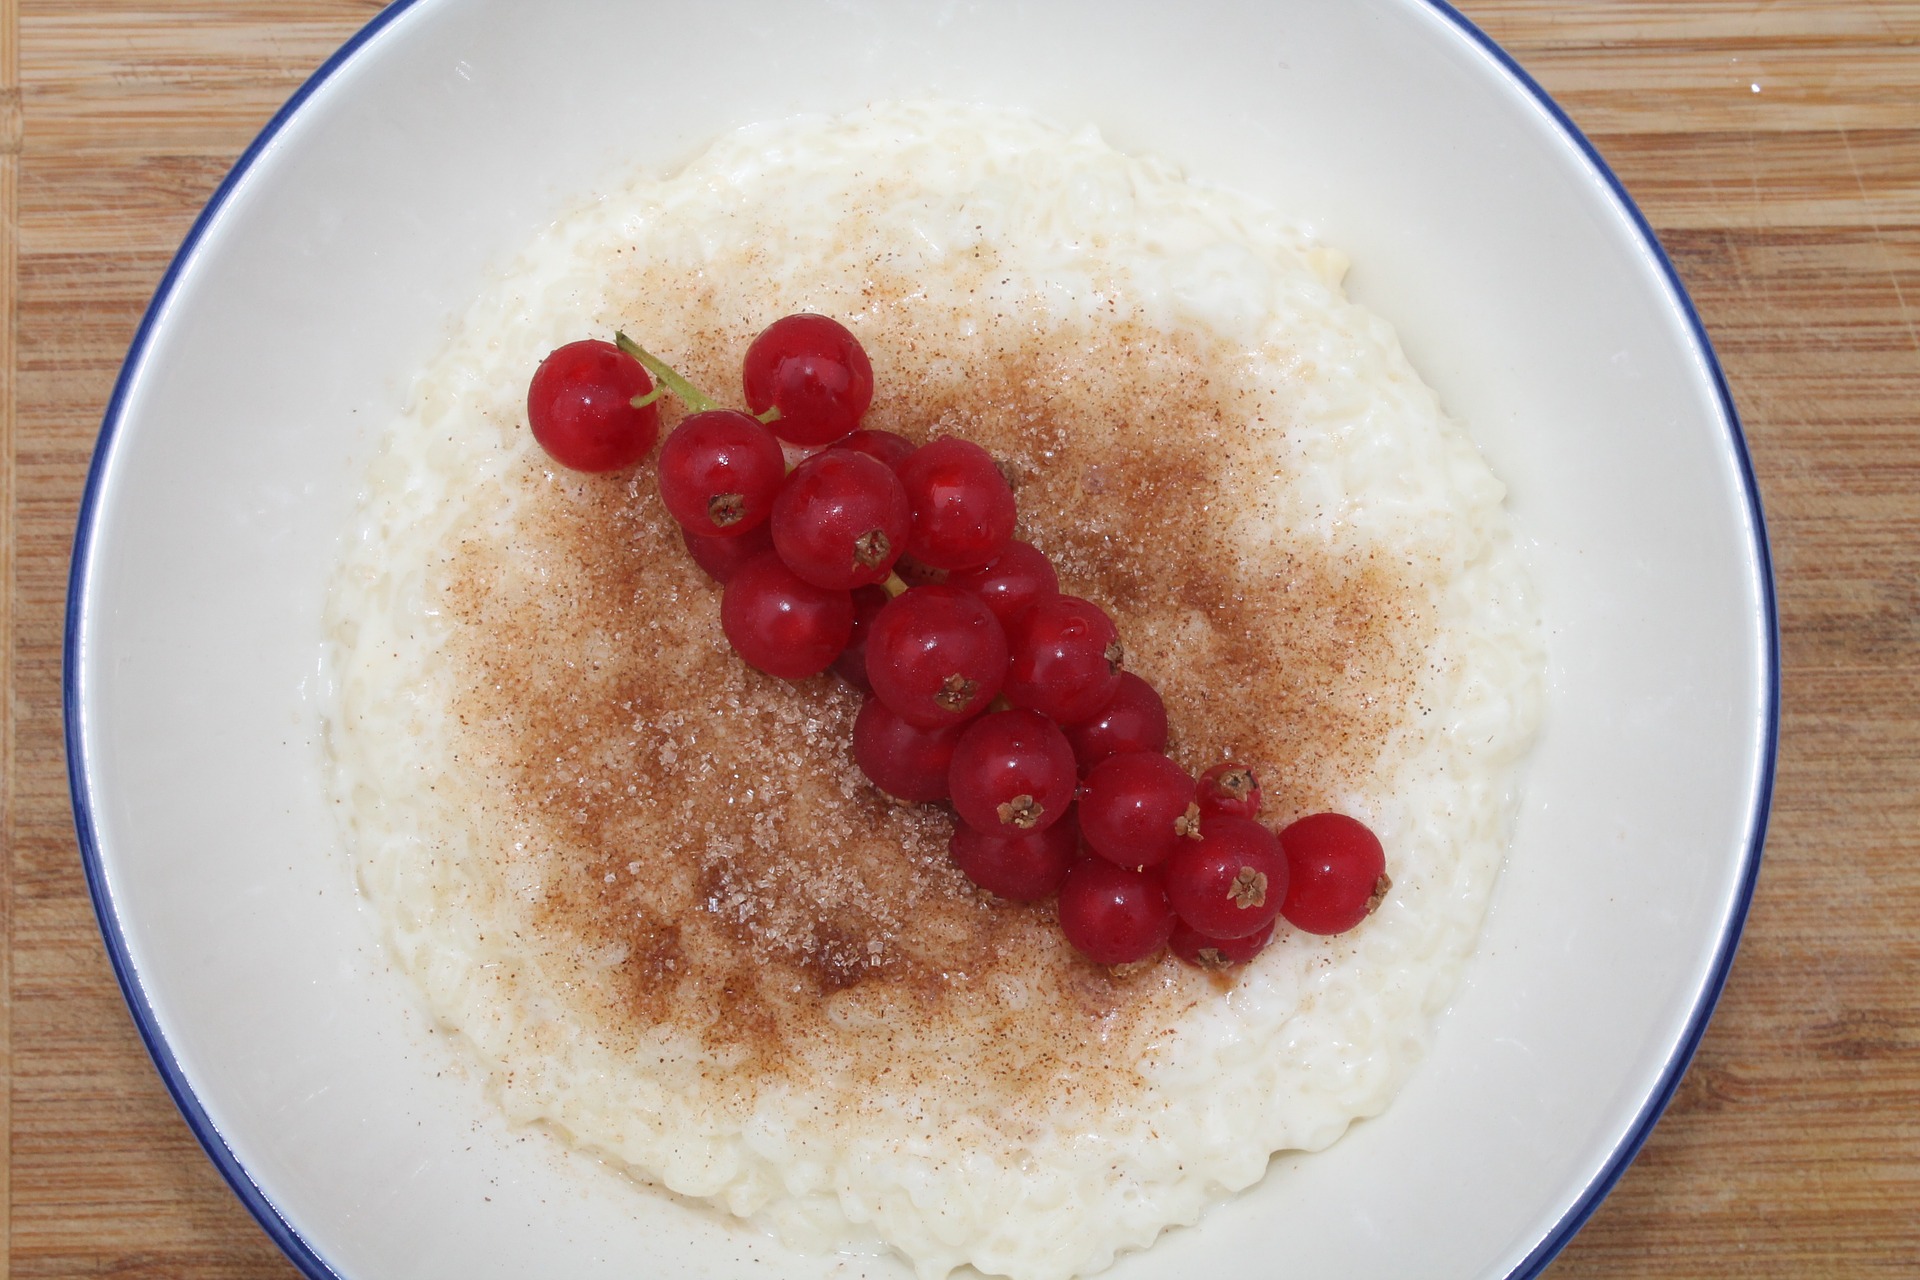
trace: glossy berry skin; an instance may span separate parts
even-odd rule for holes
[[[743,661],[768,674],[793,681],[824,672],[847,644],[854,620],[850,592],[820,588],[797,577],[773,553],[765,553],[737,569],[724,587],[720,618],[725,635]]]
[[[732,537],[713,537],[698,535],[682,527],[682,538],[689,555],[708,576],[722,584],[726,583],[737,569],[749,561],[774,550],[771,534],[767,524],[763,522],[741,535]]]
[[[949,846],[952,860],[977,886],[1004,899],[1022,902],[1039,901],[1056,893],[1075,858],[1079,836],[1072,814],[1039,832],[1004,838],[983,834],[964,823],[956,824]]]
[[[1188,773],[1168,757],[1156,752],[1138,752],[1112,756],[1085,775],[1077,807],[1083,836],[1092,851],[1118,865],[1128,867],[1155,866],[1170,858],[1181,844],[1199,840],[1201,830],[1199,809],[1193,798],[1193,780]]]
[[[856,763],[878,788],[899,799],[918,804],[947,799],[949,766],[963,726],[952,726],[936,729],[923,729],[907,724],[876,699],[868,697],[856,719],[851,740]]]
[[[863,429],[853,432],[836,442],[833,447],[863,453],[874,458],[893,469],[919,446],[895,432],[875,429]]]
[[[832,670],[850,685],[864,693],[872,693],[866,670],[866,641],[872,621],[891,599],[884,587],[866,586],[855,589],[852,593],[854,612],[853,630],[846,646],[832,664]]]
[[[1007,837],[1045,829],[1063,818],[1074,798],[1077,780],[1071,749],[1062,733],[1052,722],[1032,711],[1012,710],[984,715],[967,726],[956,745],[949,774],[949,788],[954,807],[964,821],[985,834]]]
[[[539,364],[530,382],[527,404],[529,426],[534,436],[551,458],[564,467],[582,472],[614,472],[634,465],[650,451],[659,435],[660,417],[657,402],[635,409],[630,401],[653,390],[653,383],[642,365],[609,342],[583,339],[555,349]]]
[[[1249,936],[1272,923],[1287,892],[1288,866],[1277,839],[1265,827],[1246,819],[1219,817],[1204,820],[1201,840],[1182,843],[1164,865],[1168,895],[1177,914],[1198,931],[1212,938],[1233,939]]]
[[[910,589],[889,602],[873,620],[866,643],[867,678],[875,694],[907,722],[926,727],[961,723],[981,714],[1000,692],[1007,669],[1007,642],[998,621],[976,596],[949,586],[935,584]]]
[[[1229,761],[1215,766],[1202,775],[1195,789],[1195,798],[1203,816],[1216,816],[1252,819],[1258,814],[1262,799],[1257,777],[1249,767]]]
[[[789,476],[775,497],[769,521],[774,544],[782,559],[798,576],[819,586],[843,590],[883,582],[904,549],[912,520],[905,492],[891,469],[865,454],[833,448],[804,460]]]
[[[983,565],[1000,555],[1012,537],[1017,514],[1013,492],[988,453],[974,442],[945,436],[919,448],[896,467],[912,506],[914,522],[907,553],[923,564],[934,569],[959,570]]]
[[[1392,885],[1386,873],[1384,852],[1378,839],[1363,823],[1339,813],[1320,813],[1300,819],[1282,830],[1279,839],[1291,876],[1281,908],[1282,915],[1297,929],[1320,935],[1340,934],[1357,926],[1376,909]]]
[[[854,432],[872,400],[874,382],[869,359],[855,336],[837,321],[822,315],[799,312],[776,321],[754,339],[743,360],[743,390],[751,413],[757,416],[775,407],[780,414],[769,426],[781,439],[805,446],[828,444]]]
[[[1168,720],[1163,701],[1149,683],[1131,672],[1121,671],[1113,696],[1092,718],[1064,727],[1083,775],[1109,757],[1130,752],[1160,752],[1168,742]]]
[[[1176,921],[1158,870],[1137,871],[1121,868],[1101,858],[1081,858],[1070,867],[1059,890],[1058,908],[1059,924],[1068,941],[1087,958],[1101,965],[1129,964],[1150,958],[1166,944]]]
[[[1193,966],[1205,969],[1222,969],[1251,960],[1270,942],[1276,926],[1271,922],[1253,934],[1238,939],[1214,939],[1201,934],[1183,920],[1176,919],[1168,944],[1169,949],[1180,959]]]
[[[1094,717],[1113,697],[1118,687],[1123,655],[1115,625],[1105,611],[1082,598],[1062,595],[1039,601],[1021,615],[1009,631],[1010,666],[1004,692],[1012,705],[1034,709],[1064,725],[1073,725]]]
[[[1059,595],[1057,574],[1050,560],[1030,543],[1011,539],[999,555],[984,565],[974,568],[955,571],[948,576],[948,583],[979,596],[1006,627],[1010,625],[1034,603]]]
[[[713,410],[688,415],[669,434],[658,457],[658,485],[664,505],[685,530],[703,536],[740,536],[766,521],[786,476],[785,458],[779,442],[767,428],[745,414],[729,410]]]

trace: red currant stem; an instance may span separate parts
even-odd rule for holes
[[[887,578],[880,584],[887,592],[890,598],[899,596],[909,590],[909,586],[897,572],[890,572]]]
[[[702,392],[664,362],[645,350],[623,333],[615,332],[615,343],[622,351],[640,363],[653,374],[691,409],[697,412],[715,410],[722,406]]]
[[[755,415],[756,420],[767,426],[780,419],[782,415],[779,407],[775,405],[770,407],[762,413]]]
[[[629,403],[632,408],[640,409],[659,400],[669,392],[669,388],[662,382],[648,392],[632,397]]]
[[[987,708],[988,714],[992,713],[1011,710],[1014,704],[1002,693],[996,696]]]

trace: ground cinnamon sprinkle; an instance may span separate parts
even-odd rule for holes
[[[877,1080],[926,1060],[899,1047],[937,1043],[1003,1088],[1105,1090],[1129,1070],[1099,1047],[1136,1031],[1134,990],[1153,985],[1211,999],[1218,985],[1170,960],[1117,975],[1079,959],[1059,936],[1050,907],[991,901],[947,862],[947,810],[892,803],[861,777],[848,748],[858,697],[829,675],[792,685],[753,672],[729,652],[718,626],[719,591],[687,557],[646,467],[621,478],[554,477],[508,548],[471,541],[456,555],[449,594],[463,637],[448,657],[470,672],[460,710],[478,757],[500,762],[507,804],[531,836],[517,852],[540,887],[525,915],[550,963],[567,967],[594,1034],[616,1048],[663,1024],[694,1034],[751,1082],[792,1069],[806,1049],[836,1044],[855,1076]],[[1246,502],[1262,481],[1240,439],[1253,405],[1228,346],[1123,323],[1040,332],[1005,322],[986,362],[952,370],[909,301],[876,290],[866,339],[879,390],[866,424],[922,440],[954,433],[986,446],[1013,478],[1023,517],[1019,533],[1055,559],[1065,591],[1094,599],[1117,619],[1131,667],[1162,691],[1174,730],[1170,753],[1195,774],[1230,756],[1260,773],[1272,823],[1322,805],[1370,763],[1405,709],[1424,641],[1409,569],[1318,552],[1310,539],[1241,546]],[[751,331],[718,323],[687,351],[661,352],[704,386],[728,389]]]

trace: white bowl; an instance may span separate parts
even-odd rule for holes
[[[1595,154],[1521,71],[1450,9],[1423,0],[955,3],[401,0],[324,67],[244,156],[180,251],[135,342],[105,421],[77,537],[68,629],[67,730],[81,846],[109,950],[160,1070],[224,1175],[298,1264],[316,1278],[906,1274],[894,1259],[802,1259],[698,1208],[637,1188],[539,1134],[509,1132],[386,959],[358,902],[319,777],[322,594],[371,444],[481,277],[599,179],[633,163],[670,164],[731,125],[889,98],[939,96],[1023,106],[1271,200],[1353,254],[1353,292],[1397,325],[1415,362],[1511,486],[1513,512],[1532,544],[1551,648],[1549,723],[1528,774],[1524,812],[1479,950],[1428,1060],[1390,1111],[1319,1156],[1279,1158],[1259,1188],[1116,1267],[1115,1277],[1175,1275],[1234,1263],[1240,1274],[1465,1277],[1536,1274],[1594,1208],[1647,1134],[1696,1045],[1731,958],[1759,859],[1775,741],[1778,663],[1770,580],[1757,497],[1732,407],[1698,321],[1647,228]]]

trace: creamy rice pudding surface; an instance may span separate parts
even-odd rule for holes
[[[1343,259],[1250,202],[1010,112],[920,104],[756,127],[726,138],[681,172],[604,196],[555,225],[474,305],[377,459],[330,607],[340,694],[329,742],[362,886],[439,1019],[468,1039],[512,1118],[543,1123],[678,1193],[710,1200],[810,1250],[891,1244],[929,1278],[963,1265],[1035,1280],[1091,1272],[1261,1177],[1273,1151],[1320,1148],[1386,1105],[1423,1049],[1473,942],[1504,847],[1516,766],[1536,723],[1541,650],[1497,480],[1409,368],[1388,325],[1343,298]],[[1169,958],[1113,973],[1075,956],[1044,905],[991,901],[949,864],[945,809],[890,803],[853,766],[848,739],[859,698],[829,675],[791,685],[746,668],[719,633],[718,592],[685,554],[647,465],[609,478],[557,471],[525,430],[525,384],[543,354],[566,341],[624,329],[725,402],[737,404],[740,356],[761,327],[796,309],[833,314],[861,337],[876,370],[869,427],[977,440],[1014,478],[1024,537],[1054,557],[1063,586],[1113,613],[1134,668],[1165,696],[1175,758],[1196,773],[1229,756],[1259,771],[1270,826],[1328,807],[1362,818],[1382,837],[1394,890],[1353,933],[1328,940],[1287,930],[1245,971],[1207,974]]]

